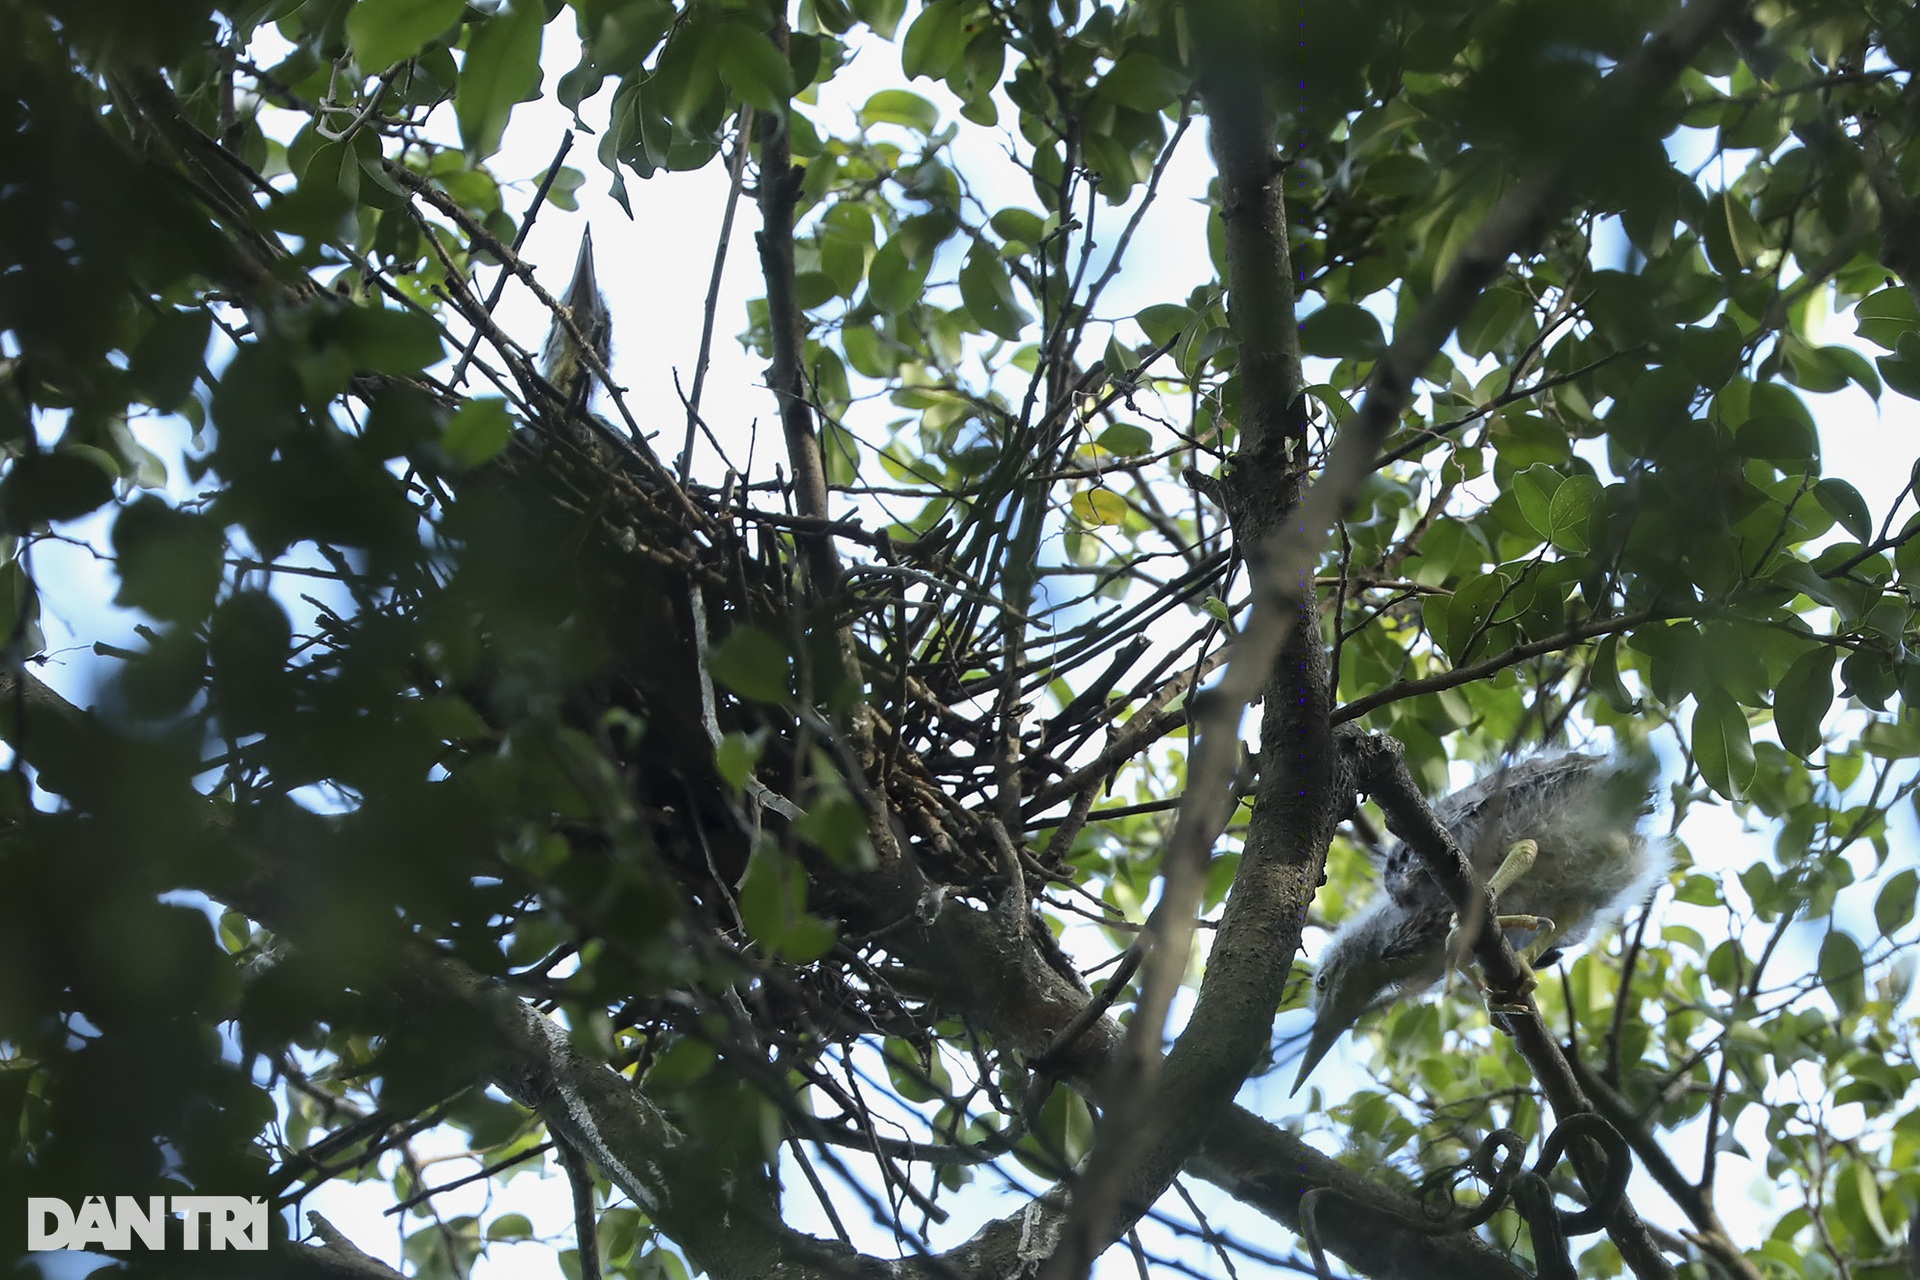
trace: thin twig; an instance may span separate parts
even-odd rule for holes
[[[742,106],[736,132],[735,151],[731,168],[730,184],[716,246],[704,308],[701,336],[691,390],[686,398],[687,418],[686,436],[676,469],[678,480],[684,485],[689,479],[695,434],[704,383],[709,364],[720,289],[738,203],[743,187],[744,168],[753,126],[754,107]]]

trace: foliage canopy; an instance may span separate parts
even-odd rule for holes
[[[324,1182],[386,1179],[410,1205],[409,1272],[452,1277],[533,1228],[518,1212],[443,1216],[415,1142],[458,1140],[496,1183],[551,1162],[568,1172],[585,1229],[550,1244],[573,1275],[1079,1276],[1115,1244],[1145,1271],[1288,1265],[1264,1214],[1369,1275],[1896,1275],[1920,1190],[1909,801],[1920,751],[1920,529],[1912,441],[1886,434],[1887,485],[1830,473],[1816,395],[1920,400],[1920,17],[1908,3],[1335,3],[766,0],[47,0],[0,6],[1,635],[0,1116],[6,1196],[231,1192],[298,1211]],[[1361,1025],[1378,1081],[1275,1124],[1274,1010],[1300,1006],[1302,936],[1365,899],[1383,815],[1407,834],[1461,765],[1571,741],[1658,751],[1674,823],[1715,807],[1773,834],[1763,857],[1682,845],[1672,893],[1541,983],[1502,1036],[1463,994],[1396,1005]],[[712,165],[754,209],[762,297],[726,324],[766,363],[772,450],[688,404],[632,402],[589,350],[603,417],[548,380],[492,315],[501,290],[529,290],[582,334],[516,250],[540,208]],[[43,570],[58,547],[91,538],[141,639],[51,690],[40,611],[78,598]],[[597,164],[504,173],[498,152],[516,107],[545,95],[599,122]],[[1153,273],[1157,207],[1204,141],[1207,274]],[[382,1274],[349,1239],[295,1245],[281,1214],[271,1274]],[[844,90],[854,56],[901,71],[855,103]],[[139,1254],[134,1271],[205,1274],[213,1255]],[[1493,934],[1477,950],[1494,987],[1514,987],[1513,956]],[[579,65],[543,82],[541,50],[578,34]],[[1494,1176],[1484,1157],[1539,1162],[1551,1184]],[[1487,1221],[1434,1223],[1436,1186]],[[1645,1177],[1623,1199],[1600,1188],[1628,1155]]]

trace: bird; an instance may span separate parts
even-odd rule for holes
[[[577,328],[597,356],[599,368],[605,369],[610,361],[612,324],[610,311],[597,282],[590,228],[582,235],[574,273],[563,302]],[[595,376],[589,364],[581,359],[579,347],[558,315],[554,317],[542,353],[542,375],[561,399],[564,410],[569,416],[586,408]]]
[[[1596,922],[1646,897],[1670,867],[1669,846],[1640,832],[1641,820],[1652,811],[1652,761],[1590,754],[1539,755],[1494,772],[1434,804],[1434,812],[1493,895],[1508,940],[1545,962],[1588,936]],[[1337,929],[1317,965],[1312,1003],[1313,1021],[1293,1093],[1336,1042],[1368,1010],[1424,991],[1451,970],[1464,967],[1474,930],[1460,929],[1465,946],[1455,939],[1455,906],[1414,849],[1401,840],[1386,854],[1376,895]]]

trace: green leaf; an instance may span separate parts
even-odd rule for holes
[[[1835,650],[1823,644],[1797,658],[1782,677],[1775,693],[1773,709],[1776,731],[1783,747],[1803,758],[1809,758],[1822,743],[1821,724],[1832,704],[1834,696],[1833,674]]]
[[[1446,635],[1442,640],[1442,646],[1456,663],[1466,660],[1469,646],[1490,620],[1495,609],[1511,587],[1511,581],[1503,574],[1495,572],[1482,575],[1469,581],[1456,591],[1447,607]]]
[[[1683,946],[1701,957],[1709,953],[1704,937],[1699,931],[1683,925],[1669,924],[1661,928],[1661,939],[1670,945]]]
[[[1822,356],[1832,361],[1852,381],[1877,401],[1882,393],[1882,381],[1876,371],[1874,364],[1862,353],[1850,347],[1827,346],[1820,349]]]
[[[734,787],[743,787],[751,776],[767,741],[763,730],[749,735],[736,730],[725,733],[716,752],[716,765],[723,778]]]
[[[995,232],[1008,242],[1020,242],[1030,246],[1037,245],[1047,234],[1048,222],[1030,210],[1016,206],[1010,206],[1000,210],[993,215],[989,224]]]
[[[1865,646],[1852,651],[1841,663],[1841,678],[1848,691],[1874,710],[1885,710],[1887,699],[1893,696],[1898,687],[1897,675],[1892,664],[1885,655]]]
[[[329,142],[315,150],[302,173],[302,188],[312,190],[330,188],[349,204],[359,199],[362,170],[359,158],[353,146],[344,142]]]
[[[794,93],[792,69],[780,51],[762,31],[740,22],[727,22],[719,25],[716,41],[719,71],[722,77],[741,99],[764,111],[783,109]]]
[[[26,533],[45,523],[74,519],[89,513],[112,500],[117,468],[106,453],[86,446],[72,446],[53,452],[27,453],[15,459],[0,486],[0,512],[4,512],[6,529],[14,533]]]
[[[357,63],[367,73],[378,73],[400,61],[414,56],[432,39],[442,34],[459,19],[465,8],[465,0],[359,0],[346,17],[346,33]]]
[[[1515,331],[1532,309],[1531,299],[1519,289],[1497,285],[1484,291],[1459,327],[1457,336],[1462,350],[1476,359],[1488,355]]]
[[[523,1239],[533,1236],[533,1228],[529,1218],[525,1214],[515,1213],[507,1213],[499,1216],[489,1224],[486,1233],[486,1238],[491,1241]]]
[[[1897,1238],[1890,1229],[1883,1212],[1877,1179],[1871,1166],[1864,1162],[1852,1162],[1854,1190],[1867,1225],[1883,1248],[1894,1244]],[[1900,1090],[1893,1090],[1885,1095],[1885,1100],[1889,1105],[1899,1096]],[[1902,1080],[1902,1089],[1906,1082]]]
[[[1516,474],[1511,481],[1511,491],[1529,525],[1544,538],[1551,537],[1553,526],[1551,514],[1553,498],[1566,479],[1560,472],[1544,464],[1535,464]]]
[[[441,445],[458,464],[468,467],[476,467],[498,456],[509,443],[514,423],[504,400],[497,397],[471,399],[463,403],[450,420],[442,437]]]
[[[1876,357],[1876,367],[1886,385],[1908,399],[1920,399],[1920,364],[1899,355]]]
[[[1380,322],[1371,312],[1356,304],[1331,304],[1309,315],[1300,327],[1303,354],[1333,358],[1372,359],[1384,351],[1386,344]]]
[[[822,850],[835,865],[850,870],[870,871],[877,865],[868,835],[866,811],[859,803],[842,789],[814,801],[794,825],[794,833]]]
[[[962,56],[969,36],[966,27],[967,10],[971,8],[950,0],[934,0],[923,8],[920,14],[909,27],[901,43],[901,66],[909,78],[928,77],[939,80],[947,79]]]
[[[1710,261],[1717,270],[1726,275],[1735,276],[1754,266],[1766,246],[1765,237],[1745,198],[1729,192],[1720,192],[1710,197],[1702,228],[1702,235]]]
[[[1196,321],[1193,310],[1183,305],[1162,303],[1148,306],[1136,314],[1135,319],[1149,342],[1157,346],[1172,340]]]
[[[1742,341],[1739,326],[1723,315],[1712,327],[1689,327],[1681,331],[1679,338],[1682,360],[1701,388],[1716,391],[1727,384],[1739,370]]]
[[[111,540],[120,576],[120,587],[115,602],[122,607],[140,609],[164,621],[196,622],[206,617],[213,605],[224,571],[225,534],[221,523],[208,515],[178,511],[156,498],[144,496],[125,507],[116,515]]]
[[[785,646],[773,636],[756,628],[736,627],[709,656],[709,668],[713,677],[744,697],[764,703],[779,704],[788,701],[790,658]]]
[[[469,155],[480,159],[496,152],[515,104],[539,97],[541,84],[540,59],[545,19],[545,8],[536,0],[515,0],[510,9],[478,26],[472,37],[455,92],[455,113],[463,143]]]
[[[1813,490],[1816,500],[1848,533],[1861,542],[1866,542],[1872,537],[1873,527],[1870,513],[1864,498],[1851,484],[1839,479],[1827,478],[1817,482]]]
[[[898,355],[883,349],[881,336],[873,325],[849,321],[841,331],[847,364],[864,376],[871,378],[887,378],[897,369]]]
[[[1174,103],[1186,87],[1187,79],[1150,54],[1133,51],[1122,56],[1100,80],[1096,90],[1098,94],[1122,105],[1143,111],[1157,111]]]
[[[813,915],[805,915],[792,922],[779,942],[777,953],[782,960],[794,964],[808,964],[820,959],[832,950],[839,937],[838,929],[832,922]]]
[[[1097,443],[1105,450],[1118,456],[1137,457],[1150,453],[1152,449],[1152,436],[1145,428],[1129,423],[1116,423],[1098,438]]]
[[[890,1081],[900,1096],[912,1102],[927,1103],[943,1097],[950,1082],[937,1056],[925,1054],[911,1042],[901,1037],[890,1036],[883,1042],[882,1053]]]
[[[1771,461],[1805,462],[1818,457],[1817,436],[1810,426],[1793,418],[1769,415],[1751,418],[1740,426],[1735,437],[1737,449],[1743,456]]]
[[[892,41],[898,23],[905,13],[907,0],[849,0],[853,13],[866,23],[883,39]]]
[[[886,314],[895,314],[911,306],[920,300],[931,264],[931,255],[915,262],[909,258],[902,244],[902,236],[896,235],[877,251],[868,266],[868,295],[873,304]]]
[[[647,151],[667,168],[675,144],[705,120],[717,119],[724,100],[722,80],[715,73],[720,22],[714,20],[709,9],[696,5],[675,28],[656,60],[654,75],[640,87],[646,104],[654,110],[643,114],[641,122]]]
[[[1903,715],[1896,721],[1875,719],[1862,729],[1859,741],[1862,748],[1868,755],[1882,759],[1907,759],[1920,758],[1920,722],[1910,715]]]
[[[1692,874],[1683,878],[1675,891],[1676,900],[1690,905],[1712,907],[1722,905],[1722,895],[1719,885],[1711,876]]]
[[[354,369],[403,377],[419,374],[442,359],[444,350],[440,328],[434,317],[424,311],[358,306],[346,308],[318,329],[316,334],[337,342],[346,350]]]
[[[1597,646],[1590,668],[1589,684],[1615,712],[1630,714],[1639,710],[1639,702],[1629,692],[1621,680],[1618,667],[1618,636],[1610,635],[1603,638]]]
[[[1384,156],[1369,163],[1365,170],[1366,187],[1384,197],[1423,197],[1434,188],[1436,180],[1435,166],[1419,156],[1407,153],[1397,153]]]
[[[1549,514],[1549,536],[1556,547],[1575,553],[1586,553],[1590,548],[1588,533],[1590,516],[1603,491],[1600,482],[1592,476],[1582,473],[1569,477],[1554,494]]]
[[[1856,1014],[1864,1004],[1865,996],[1864,960],[1858,944],[1845,932],[1836,929],[1829,932],[1823,940],[1819,951],[1817,971],[1822,983],[1843,1017]]]
[[[1568,461],[1571,455],[1568,436],[1564,428],[1535,414],[1519,412],[1510,408],[1495,415],[1490,426],[1489,437],[1501,460],[1518,470],[1541,463],[1556,467]]]
[[[1692,722],[1693,749],[1702,777],[1714,791],[1730,799],[1741,799],[1755,774],[1755,758],[1748,725],[1743,712],[1724,691],[1716,689],[1700,696]]]
[[[751,937],[765,945],[774,946],[785,931],[791,918],[805,908],[805,883],[789,857],[764,841],[754,848],[738,891],[738,902],[743,924]]]
[[[646,1072],[643,1083],[650,1089],[662,1091],[676,1091],[697,1083],[710,1073],[717,1060],[716,1050],[707,1042],[690,1036],[681,1036],[670,1041],[665,1048],[655,1055]]]
[[[1122,497],[1106,487],[1089,487],[1073,495],[1070,504],[1071,510],[1084,523],[1091,526],[1113,526],[1123,524],[1129,511],[1128,505]]]
[[[1783,589],[1805,595],[1816,602],[1836,609],[1851,622],[1857,613],[1843,585],[1825,580],[1805,561],[1794,559],[1784,563],[1769,576],[1768,581]]]
[[[857,289],[866,269],[867,257],[873,245],[874,233],[871,214],[864,205],[842,200],[830,207],[821,222],[819,244],[821,268],[834,284],[839,296],[850,297]]]
[[[1920,875],[1910,868],[1894,874],[1882,887],[1876,898],[1874,910],[1876,922],[1882,935],[1891,938],[1914,919],[1916,891],[1920,889]]]
[[[833,925],[807,912],[807,882],[803,871],[794,859],[764,841],[754,849],[737,895],[741,919],[749,936],[785,961],[804,964],[819,958],[832,948],[838,934]]]
[[[1920,310],[1905,285],[1893,285],[1866,296],[1856,306],[1854,312],[1858,334],[1889,350],[1894,349],[1903,334],[1920,330]]]
[[[984,246],[976,245],[969,253],[958,280],[962,300],[976,321],[987,331],[1007,340],[1015,340],[1030,318],[1015,298],[1006,268],[997,255]]]
[[[939,111],[937,107],[921,95],[907,90],[891,89],[873,93],[858,113],[858,122],[863,129],[878,124],[893,124],[903,126],[924,134],[931,134],[938,125]]]
[[[212,319],[205,311],[167,311],[160,314],[129,356],[129,372],[151,405],[164,411],[174,411],[185,400],[205,371],[204,358],[210,336]]]

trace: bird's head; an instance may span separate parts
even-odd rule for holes
[[[563,301],[577,329],[604,369],[611,357],[611,314],[598,286],[590,231],[583,234],[572,279]],[[561,396],[569,412],[583,408],[592,388],[593,369],[581,357],[580,348],[559,316],[554,317],[542,354],[542,374]]]
[[[1314,1020],[1292,1093],[1296,1092],[1327,1052],[1369,1009],[1430,985],[1444,972],[1447,916],[1406,910],[1381,894],[1339,928],[1323,953],[1314,977],[1312,1009]]]

